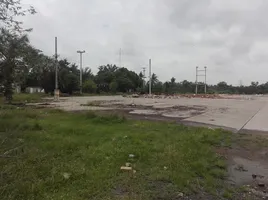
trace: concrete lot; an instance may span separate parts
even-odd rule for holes
[[[68,111],[89,110],[123,110],[134,115],[145,115],[159,117],[164,117],[172,119],[176,119],[186,124],[193,123],[211,126],[222,127],[233,130],[234,132],[243,131],[255,131],[268,132],[268,96],[232,96],[233,99],[219,99],[197,98],[178,98],[174,99],[158,98],[125,98],[121,96],[96,96],[92,97],[73,97],[61,98],[60,102],[54,102],[52,105]]]

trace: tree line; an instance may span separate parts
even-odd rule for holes
[[[21,21],[16,21],[16,16],[23,16],[27,14],[35,14],[35,10],[31,7],[25,10],[21,8],[20,0],[2,0],[0,3],[0,26],[1,24],[0,34],[0,93],[3,93],[7,101],[11,101],[14,87],[20,86],[22,91],[25,91],[27,87],[42,87],[46,93],[53,93],[55,88],[55,60],[53,56],[47,56],[31,45],[28,36],[29,29],[23,29]],[[137,73],[126,68],[117,66],[113,64],[106,64],[108,65],[99,66],[97,74],[93,74],[90,68],[86,68],[82,70],[82,88],[85,93],[124,93],[128,92],[147,93],[149,89],[149,85],[147,80],[142,72]],[[72,94],[79,91],[80,87],[79,81],[80,71],[77,65],[68,61],[67,59],[60,59],[58,62],[58,76],[59,88],[62,93]],[[164,93],[168,94],[185,93],[195,93],[196,83],[185,80],[178,83],[173,76],[170,81],[160,82],[156,74],[152,74],[151,80],[152,86],[152,92],[157,94]],[[220,82],[216,85],[207,85],[207,89],[208,93],[253,94],[263,94],[268,93],[268,82],[264,84],[260,84],[257,82],[253,82],[248,86],[235,86],[229,85],[225,82]],[[198,93],[204,93],[204,86],[200,83],[198,89]]]

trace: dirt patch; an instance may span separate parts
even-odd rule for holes
[[[149,111],[155,115],[164,117],[168,118],[172,118],[183,119],[191,117],[202,114],[206,111],[206,107],[196,106],[174,106],[170,108],[164,108],[150,109]],[[144,114],[142,113],[138,113],[134,111],[133,113],[133,111],[129,113],[132,114]]]
[[[259,183],[264,183],[266,189],[266,185],[268,189],[268,164],[267,159],[262,159],[260,156],[262,152],[261,151],[255,152],[250,152],[247,150],[242,148],[238,149],[234,149],[228,149],[222,150],[224,149],[217,150],[218,153],[226,158],[228,162],[228,172],[229,176],[228,180],[229,180],[231,184],[238,186],[247,185],[258,186]]]
[[[176,186],[170,181],[164,180],[153,180],[155,181],[150,181],[149,186],[149,190],[151,194],[151,199],[159,200],[170,199],[175,200],[184,199],[185,195],[177,190]],[[188,197],[187,198],[188,200]]]
[[[101,107],[104,107],[111,106],[111,104],[114,105],[118,104],[120,101],[116,100],[103,101],[99,100],[93,100],[95,101],[90,101],[85,104],[81,104],[81,106],[90,106],[99,107],[97,106]]]
[[[268,161],[268,140],[260,136],[243,134],[239,134],[234,136],[234,140],[232,148],[225,148],[217,149],[216,152],[226,158],[228,165],[228,177],[227,179],[228,183],[237,187],[241,187],[245,190],[242,196],[240,195],[241,199],[246,199],[244,198],[251,194],[252,199],[264,199],[268,198]]]
[[[123,199],[129,195],[129,191],[126,187],[122,187],[121,185],[121,187],[117,186],[119,187],[115,187],[112,191],[112,193],[116,198],[121,199]]]
[[[156,105],[157,107],[150,105],[147,106],[145,105],[127,104],[123,104],[122,102],[118,101],[92,101],[85,104],[80,105],[83,106],[92,106],[107,107],[111,108],[111,107],[115,110],[124,110],[129,111],[129,114],[136,115],[152,116],[159,117],[174,118],[183,119],[202,114],[206,111],[207,108],[203,106],[182,106],[178,105],[174,106],[170,106],[162,107],[158,105]]]
[[[231,158],[233,159],[231,160],[232,164],[228,167],[228,169],[230,176],[230,181],[231,181],[237,185],[250,184],[254,184],[252,185],[258,186],[261,184],[263,184],[267,185],[268,181],[268,176],[267,178],[268,172],[268,163],[265,163],[258,160],[251,160],[236,156]],[[259,186],[261,187],[266,187],[264,186]]]
[[[135,109],[130,111],[129,114],[144,115],[153,115],[156,117],[165,117],[170,119],[171,118],[183,119],[191,117],[205,113],[206,109],[206,107],[184,106],[176,106],[164,108],[155,108],[152,106],[137,106],[133,107],[132,105],[131,109],[135,108]]]
[[[161,99],[173,99],[186,98],[190,98],[215,99],[245,99],[250,100],[252,99],[248,97],[246,98],[242,95],[235,95],[217,94],[177,94],[169,95],[165,94],[155,95],[150,95],[146,94],[142,95],[135,94],[135,95],[126,96],[126,97],[131,98],[144,98]]]

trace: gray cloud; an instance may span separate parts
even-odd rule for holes
[[[59,50],[61,57],[65,57],[74,62],[78,62],[77,49],[85,49],[87,53],[84,60],[84,65],[90,67],[96,72],[98,65],[110,63],[119,63],[119,49],[122,48],[122,65],[138,72],[141,68],[148,65],[148,59],[152,58],[154,72],[158,75],[160,80],[168,80],[173,76],[179,81],[186,79],[194,81],[195,75],[195,65],[208,66],[208,82],[213,83],[224,80],[237,85],[240,79],[245,84],[253,81],[266,82],[268,69],[266,67],[268,61],[266,54],[268,47],[268,28],[265,20],[268,16],[268,2],[264,0],[179,0],[138,0],[134,1],[114,0],[67,0],[63,1],[57,0],[22,0],[26,4],[33,4],[39,13],[35,16],[29,16],[24,19],[25,26],[35,28],[30,35],[31,40],[35,46],[41,49],[47,54],[52,55],[54,46],[53,41],[56,35],[59,39]]]

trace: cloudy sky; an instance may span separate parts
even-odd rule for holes
[[[268,0],[262,0],[132,0],[38,0],[22,0],[24,4],[32,5],[37,9],[38,15],[24,17],[25,25],[34,29],[30,36],[31,42],[38,48],[48,55],[52,55],[54,51],[54,36],[58,37],[59,53],[62,58],[66,58],[75,63],[79,62],[78,50],[85,50],[84,65],[96,72],[99,65],[111,63],[119,64],[119,49],[122,48],[122,65],[139,73],[143,67],[148,67],[148,59],[152,58],[152,68],[162,82],[174,76],[178,82],[185,79],[195,81],[195,66],[208,66],[208,83],[216,83],[223,80],[235,85],[242,83],[248,85],[251,81],[268,82]]]

